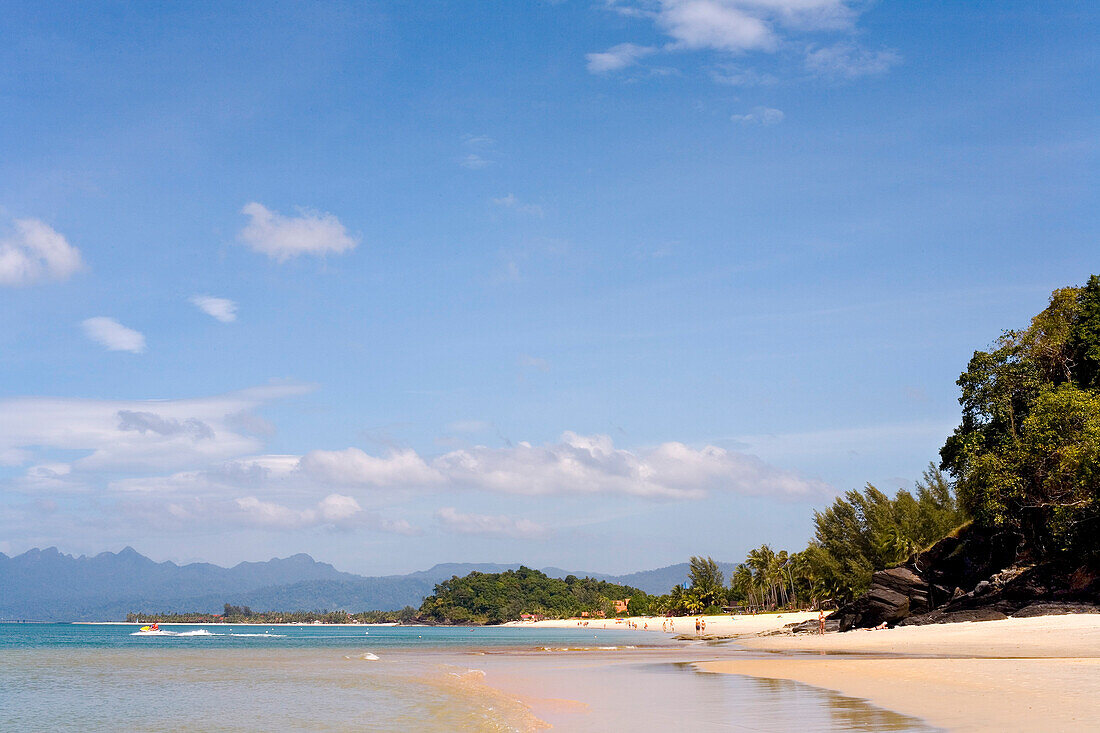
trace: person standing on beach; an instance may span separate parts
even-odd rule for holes
[[[825,630],[825,619],[823,609],[819,609],[819,634],[824,636]]]

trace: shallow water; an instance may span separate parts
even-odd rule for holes
[[[919,721],[796,683],[697,673],[682,662],[699,651],[667,647],[665,637],[645,632],[509,628],[170,626],[167,634],[133,636],[138,626],[116,626],[0,624],[0,730],[250,731],[254,730],[375,731],[535,731],[547,721],[560,730],[593,731],[619,728],[685,730],[883,730],[928,731]]]

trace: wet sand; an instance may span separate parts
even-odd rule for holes
[[[532,653],[507,652],[471,658],[465,663],[485,672],[484,683],[528,707],[534,717],[557,730],[578,733],[594,733],[617,729],[688,731],[695,733],[721,733],[727,731],[905,731],[929,733],[935,729],[916,717],[906,716],[857,699],[791,681],[702,673],[695,670],[690,661],[716,656],[707,644],[686,648]]]

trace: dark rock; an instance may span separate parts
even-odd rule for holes
[[[953,612],[938,610],[926,614],[911,616],[901,621],[898,625],[903,626],[984,621],[1007,619],[1008,615],[993,608],[980,608]]]
[[[818,634],[820,630],[819,620],[815,619],[811,619],[804,622],[791,624],[784,627],[784,632],[792,634]],[[840,624],[838,619],[830,617],[826,619],[825,629],[827,633],[835,632],[839,631]]]
[[[1019,534],[968,526],[897,567],[874,573],[868,592],[834,613],[841,630],[899,624],[912,625],[1000,619],[1009,616],[1023,617],[1053,613],[1097,612],[1100,602],[1100,568],[1089,566],[1071,568],[1052,562],[1037,562],[1036,554],[1028,550]]]
[[[837,611],[833,616],[838,620],[840,630],[845,631],[854,628],[869,628],[885,623],[892,625],[914,613],[923,613],[929,610],[929,585],[922,577],[905,565],[877,572],[872,575],[871,587],[865,595]]]
[[[1100,612],[1100,606],[1086,603],[1075,603],[1048,602],[1044,603],[1032,603],[1016,611],[1012,616],[1018,618],[1025,618],[1046,615],[1059,615],[1079,613],[1095,614]]]

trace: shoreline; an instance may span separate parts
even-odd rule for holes
[[[1100,720],[1100,614],[1073,614],[814,635],[771,633],[817,615],[810,613],[777,613],[752,616],[705,617],[707,634],[693,635],[695,617],[631,617],[638,631],[663,632],[656,636],[638,635],[637,646],[575,648],[571,645],[536,647],[540,630],[628,631],[627,620],[589,620],[589,627],[578,627],[577,619],[513,623],[495,628],[531,630],[531,648],[503,649],[475,645],[452,656],[463,668],[482,668],[486,684],[533,708],[535,718],[560,722],[568,729],[612,722],[615,713],[623,720],[673,715],[678,700],[727,688],[715,678],[731,676],[769,686],[797,683],[819,691],[863,701],[876,709],[912,718],[949,730],[1082,730]],[[658,680],[653,676],[657,667],[687,669],[701,677]],[[669,699],[647,697],[648,684],[663,690],[667,684],[680,691]],[[286,624],[248,625],[278,627],[365,627],[369,624]],[[129,622],[80,622],[76,625],[133,627]],[[736,682],[728,690],[764,690]],[[439,650],[443,659],[453,651]]]
[[[289,623],[285,622],[275,623],[224,622],[155,622],[162,626],[238,626],[301,627],[392,627],[402,625],[397,623]],[[67,622],[1,622],[5,623],[58,623],[78,625],[133,626],[141,626],[150,624],[154,622],[97,621],[71,621]]]
[[[711,640],[743,638],[782,630],[786,625],[818,619],[817,612],[789,611],[785,612],[733,615],[727,614],[666,617],[662,616],[639,616],[605,619],[550,619],[535,621],[513,621],[500,624],[500,627],[540,629],[548,628],[641,631],[663,633],[678,638],[707,639]],[[705,621],[705,631],[696,635],[694,623],[697,618]]]

